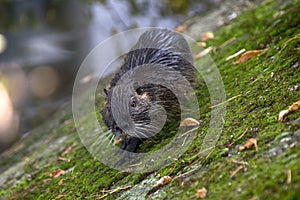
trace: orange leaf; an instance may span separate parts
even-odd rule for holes
[[[205,198],[207,194],[207,189],[204,187],[200,188],[202,189],[198,189],[196,195],[197,193],[197,197],[201,198]]]
[[[244,151],[244,150],[252,148],[254,146],[257,152],[258,148],[257,141],[255,138],[251,138],[249,139],[248,140],[245,144],[244,146],[239,146],[238,150],[240,151]]]
[[[56,170],[48,174],[48,176],[53,177],[55,178],[60,176],[66,173],[64,172],[66,171],[59,169],[57,170]]]
[[[58,160],[63,161],[70,162],[70,159],[63,157],[58,157]]]
[[[251,50],[244,53],[239,57],[238,61],[237,61],[232,64],[239,64],[244,62],[252,58],[257,56],[266,50],[268,49],[264,49],[262,50]]]
[[[291,105],[288,110],[284,110],[280,111],[278,120],[280,121],[278,122],[282,122],[285,116],[292,112],[293,112],[299,109],[300,107],[300,100],[296,102]]]
[[[61,156],[65,156],[66,154],[70,153],[75,145],[74,143],[73,145],[69,146],[66,150],[61,153]]]
[[[192,118],[188,118],[184,119],[180,124],[180,127],[187,126],[199,126],[200,123],[196,120]]]
[[[214,34],[211,32],[206,32],[201,35],[201,40],[205,42],[206,41],[210,40],[214,38]]]
[[[181,33],[185,31],[187,27],[187,25],[185,24],[183,24],[175,28],[175,31]]]
[[[157,180],[156,186],[162,186],[170,182],[171,180],[172,182],[172,177],[168,176],[163,176],[158,182]]]

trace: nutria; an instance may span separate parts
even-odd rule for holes
[[[106,104],[101,112],[104,123],[112,132],[121,143],[120,148],[129,152],[135,152],[138,146],[144,140],[139,136],[147,135],[147,131],[156,131],[155,125],[150,124],[151,113],[159,117],[164,113],[156,112],[155,107],[163,106],[165,110],[166,120],[167,124],[176,123],[180,122],[180,106],[178,100],[173,92],[168,88],[159,84],[149,83],[143,83],[143,81],[135,81],[127,87],[123,85],[122,89],[118,88],[118,83],[126,73],[129,79],[131,74],[138,66],[147,65],[157,65],[160,67],[151,75],[155,76],[165,69],[169,69],[180,73],[187,80],[191,83],[194,81],[195,73],[193,65],[193,59],[187,42],[181,34],[165,29],[153,29],[142,34],[134,47],[125,55],[124,62],[120,69],[114,76],[111,81],[109,89],[104,89],[106,96]],[[128,107],[127,111],[129,112],[130,119],[129,121],[123,120],[117,124],[112,111],[112,98],[113,94],[118,96],[122,94],[128,97],[120,97],[119,105],[116,106],[117,109],[123,106]],[[135,125],[134,133],[128,134],[119,126],[130,126],[130,121]],[[166,81],[171,80],[170,76],[165,76]],[[152,111],[149,110],[152,106]],[[119,112],[120,115],[124,114]]]

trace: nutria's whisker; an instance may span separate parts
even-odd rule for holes
[[[141,137],[139,136],[143,136],[143,138],[147,138],[150,136],[148,136],[141,131],[136,129],[136,131],[134,133],[135,136],[139,138]]]
[[[145,132],[149,132],[147,133],[152,132],[157,132],[158,130],[158,128],[154,127],[149,127],[151,126],[147,127],[148,126],[144,127],[146,126],[142,126],[140,127],[136,127],[136,130],[141,130]]]
[[[113,140],[115,139],[115,135],[113,135],[110,140],[109,143],[112,144],[113,144]]]

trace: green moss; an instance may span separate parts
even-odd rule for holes
[[[210,54],[219,69],[225,86],[227,98],[238,96],[226,104],[227,113],[222,134],[214,150],[207,157],[202,157],[199,153],[202,142],[209,125],[211,105],[208,91],[200,77],[198,83],[195,87],[195,91],[199,99],[201,126],[193,143],[185,154],[174,163],[164,167],[153,174],[131,174],[116,171],[102,164],[91,156],[84,146],[80,143],[71,114],[70,107],[65,107],[61,113],[54,117],[53,121],[34,131],[29,138],[19,142],[26,144],[23,148],[0,165],[1,169],[5,169],[12,163],[20,163],[24,172],[12,178],[8,177],[0,189],[0,196],[10,199],[55,199],[62,195],[62,199],[98,199],[104,194],[102,190],[109,190],[129,185],[134,186],[141,184],[146,184],[146,180],[154,181],[154,177],[169,175],[173,177],[180,176],[187,172],[192,172],[175,180],[166,186],[148,191],[141,190],[138,194],[133,188],[127,192],[121,191],[108,195],[106,199],[115,199],[123,194],[127,198],[131,195],[143,194],[150,199],[187,199],[196,198],[196,190],[204,187],[208,189],[207,199],[297,199],[300,194],[299,158],[300,154],[299,145],[300,133],[299,110],[293,113],[287,117],[284,123],[279,123],[277,118],[280,111],[287,108],[300,98],[299,89],[290,89],[300,83],[299,55],[300,51],[300,38],[295,36],[300,33],[299,1],[281,1],[269,0],[241,15],[228,25],[221,28],[215,33],[215,38],[207,43],[217,49]],[[226,62],[225,58],[244,48],[248,50],[269,48],[259,56],[238,65],[234,65],[232,60]],[[237,147],[244,144],[250,137],[255,137],[258,142],[258,152],[253,149],[238,153]],[[57,160],[65,149],[74,144],[75,145],[70,153],[64,156],[70,162]],[[58,169],[66,170],[65,174],[56,178],[47,175]],[[97,118],[101,121],[100,111],[102,99],[97,99]],[[152,146],[145,143],[142,148],[146,149]],[[235,38],[232,42],[222,46],[228,40]],[[158,149],[162,143],[155,146],[152,150]],[[89,126],[88,116],[84,122]],[[291,171],[291,180],[289,183],[288,176]],[[201,65],[201,59],[194,61]],[[248,164],[238,164],[242,161]],[[239,166],[244,166],[238,171]]]

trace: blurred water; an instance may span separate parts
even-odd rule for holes
[[[126,1],[116,0],[68,0],[64,1],[48,0],[1,0],[0,5],[0,46],[0,81],[6,88],[10,96],[16,118],[15,124],[18,128],[8,141],[1,136],[6,133],[0,133],[0,151],[21,135],[42,123],[63,103],[69,101],[75,76],[80,64],[89,51],[102,41],[115,33],[137,27],[144,27],[155,26],[173,28],[183,22],[187,17],[208,11],[210,9],[218,7],[221,1],[217,0],[198,1],[194,0],[166,0],[162,1],[150,0],[130,0]]]

